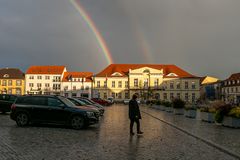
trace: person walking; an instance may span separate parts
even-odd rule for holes
[[[138,98],[136,94],[135,93],[132,97],[132,98],[129,103],[129,111],[130,127],[130,135],[134,135],[133,129],[134,123],[135,121],[137,125],[137,134],[143,134],[143,133],[140,129],[140,123],[139,119],[141,119],[141,115],[139,107],[137,100],[137,98]]]

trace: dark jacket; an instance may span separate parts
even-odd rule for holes
[[[132,99],[131,101],[130,99],[129,106],[129,118],[132,119],[141,119],[141,114],[139,109],[139,105],[138,105],[137,101]]]

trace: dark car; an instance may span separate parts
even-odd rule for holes
[[[4,113],[6,112],[10,112],[11,108],[12,103],[13,104],[17,97],[16,95],[2,94],[0,94],[0,112]]]
[[[99,104],[104,106],[108,106],[112,104],[107,101],[100,98],[92,98],[92,102],[93,101]]]
[[[100,112],[100,115],[103,116],[105,110],[103,106],[87,98],[81,97],[80,98],[76,98],[87,105],[89,105],[97,107]]]
[[[31,123],[36,123],[55,124],[68,125],[75,129],[81,129],[86,127],[99,121],[99,112],[96,110],[81,106],[75,106],[72,102],[65,98],[61,96],[23,96],[17,98],[16,102],[12,106],[10,115],[11,119],[15,120],[18,126],[25,126]]]

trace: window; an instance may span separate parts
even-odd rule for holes
[[[134,79],[134,87],[138,87],[138,79]]]
[[[129,93],[127,92],[125,92],[125,99],[129,99]]]
[[[29,79],[34,79],[34,76],[29,76]]]
[[[164,100],[167,100],[167,93],[164,93]]]
[[[97,81],[97,87],[100,88],[100,81]]]
[[[42,76],[37,76],[37,79],[42,79]]]
[[[196,89],[196,85],[195,82],[192,82],[192,89]]]
[[[128,88],[128,81],[125,81],[125,88]]]
[[[49,80],[50,78],[50,76],[45,76],[45,80]]]
[[[235,91],[238,92],[238,87],[236,87]]]
[[[185,93],[185,101],[188,102],[189,98],[188,93]]]
[[[22,81],[20,80],[16,80],[16,86],[21,86],[22,85]]]
[[[40,88],[41,88],[42,84],[41,86],[41,83],[37,83],[37,87]]]
[[[107,99],[107,94],[108,93],[104,92],[104,99]]]
[[[144,88],[147,88],[148,86],[148,79],[144,79]]]
[[[68,86],[65,86],[64,89],[66,92],[68,90]]]
[[[173,100],[174,98],[174,93],[170,93],[170,99]]]
[[[16,93],[17,95],[21,95],[22,93],[21,94],[21,89],[20,88],[16,88]]]
[[[179,93],[177,93],[177,98],[180,99],[181,99],[181,94]]]
[[[6,80],[3,80],[2,82],[2,86],[6,86],[7,84]]]
[[[76,89],[76,86],[73,86],[73,91],[77,90]]]
[[[29,87],[34,87],[34,84],[33,83],[29,83]]]
[[[235,80],[234,81],[233,79],[232,84],[235,84]]]
[[[185,89],[188,89],[188,82],[185,82]]]
[[[49,83],[45,83],[45,87],[47,88],[51,86],[50,85]]]
[[[12,80],[8,80],[8,86],[12,86]]]
[[[115,88],[115,81],[112,81],[112,87]]]
[[[179,88],[181,87],[180,82],[179,83],[178,81],[176,85],[177,89],[181,89]]]
[[[59,100],[55,98],[48,98],[48,106],[64,106],[64,104]]]
[[[60,84],[53,84],[53,89],[56,90],[60,90]]]
[[[118,93],[118,99],[122,99],[122,93]]]
[[[112,97],[115,98],[115,94],[116,93],[112,92]]]
[[[160,99],[160,94],[159,93],[155,93],[155,99],[158,100]]]
[[[122,88],[122,81],[118,81],[118,88]]]
[[[170,89],[174,89],[174,82],[170,82]]]
[[[46,98],[44,97],[21,97],[23,98],[18,98],[17,100],[19,104],[23,104],[36,105],[46,105]]]
[[[104,87],[107,87],[107,81],[105,79],[104,83]]]
[[[192,102],[195,102],[195,93],[192,93]]]
[[[86,86],[86,90],[89,90],[91,88],[88,86]]]
[[[12,89],[10,87],[8,90],[8,94],[12,94]]]

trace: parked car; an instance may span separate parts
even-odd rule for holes
[[[104,109],[103,108],[99,108],[93,105],[85,103],[85,102],[80,99],[74,98],[68,98],[69,100],[77,106],[83,106],[88,107],[92,109],[94,109],[98,111],[99,111],[100,115],[102,116],[104,112]]]
[[[83,97],[79,97],[81,98],[76,98],[78,99],[82,102],[86,103],[85,104],[94,106],[98,108],[100,112],[100,115],[103,116],[105,110],[103,106],[95,102],[90,99]]]
[[[17,97],[16,95],[2,94],[0,94],[0,112],[4,113],[6,112],[10,112],[11,108],[12,103],[13,104]]]
[[[114,104],[114,98],[112,97],[108,97],[107,100],[109,103]]]
[[[17,98],[16,102],[11,106],[11,111],[10,116],[12,120],[16,121],[17,125],[22,127],[27,125],[31,123],[36,123],[57,124],[68,125],[75,129],[81,129],[86,127],[99,121],[99,113],[97,110],[82,106],[77,106],[67,99],[61,96],[22,96]]]
[[[100,104],[100,105],[107,106],[111,105],[112,104],[107,101],[100,98],[92,98],[93,101]]]

